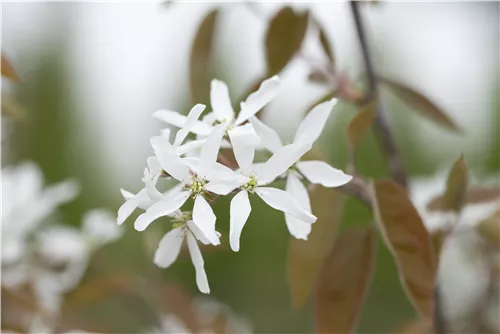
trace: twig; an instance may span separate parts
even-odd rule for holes
[[[352,180],[346,184],[338,188],[342,191],[342,192],[346,194],[354,197],[370,208],[372,207],[372,203],[371,198],[368,192],[368,188],[363,179],[355,175]]]
[[[388,160],[389,168],[395,181],[407,188],[407,179],[404,167],[390,127],[387,120],[387,113],[386,115],[387,106],[384,106],[380,99],[379,108],[375,121],[375,125],[378,130],[379,135],[384,152]],[[356,27],[357,35],[360,43],[368,81],[368,92],[366,96],[367,103],[368,102],[378,98],[378,80],[374,70],[373,65],[368,48],[368,46],[359,9],[359,3],[351,0],[350,5],[354,18]]]

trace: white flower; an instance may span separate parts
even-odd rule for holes
[[[212,244],[217,245],[220,243],[215,230],[215,224],[216,218],[211,207],[204,197],[207,191],[211,191],[207,183],[212,180],[221,168],[217,168],[216,162],[219,144],[224,132],[223,126],[219,125],[207,138],[202,147],[199,159],[195,166],[189,159],[183,159],[177,154],[176,150],[165,137],[154,137],[150,140],[156,156],[162,168],[168,175],[180,182],[167,195],[163,195],[158,191],[150,187],[146,187],[146,191],[150,198],[155,197],[155,203],[148,208],[145,213],[141,214],[136,221],[134,225],[137,230],[142,231],[153,221],[160,217],[168,215],[179,209],[187,200],[190,196],[194,198],[193,221],[210,241]]]
[[[43,222],[47,217],[55,212],[57,207],[74,199],[79,191],[78,184],[74,181],[66,181],[43,188],[43,175],[39,167],[30,162],[13,167],[7,167],[2,170],[2,264],[15,262],[22,258],[26,248],[25,244],[27,236]]]
[[[250,124],[242,125],[244,123],[258,112],[276,96],[280,83],[278,76],[274,76],[262,82],[262,83],[257,91],[249,95],[245,102],[241,102],[240,111],[237,117],[232,107],[227,86],[224,82],[217,80],[212,80],[211,85],[210,99],[213,113],[206,116],[207,123],[199,121],[192,125],[191,132],[201,136],[208,136],[218,126],[222,124],[230,140],[235,155],[243,154],[239,147],[241,141],[234,141],[234,136],[240,136],[242,131],[238,128],[245,127],[244,131],[248,136],[245,140],[247,145],[256,145],[260,142],[258,137]],[[183,127],[189,122],[187,118],[175,112],[167,110],[159,110],[152,115],[172,125],[179,127]],[[218,150],[221,142],[220,140],[216,149]],[[210,121],[215,125],[209,125]]]
[[[247,152],[243,155],[236,156],[237,161],[240,168],[229,177],[216,180],[207,184],[211,189],[215,189],[221,194],[226,194],[231,192],[235,189],[239,188],[240,190],[232,200],[230,208],[230,246],[235,251],[239,251],[239,241],[242,230],[249,216],[251,209],[249,198],[249,194],[256,194],[264,200],[267,204],[273,208],[284,212],[306,223],[311,224],[316,221],[316,217],[306,210],[296,201],[292,195],[285,191],[275,188],[265,186],[287,171],[302,155],[310,149],[311,145],[306,143],[295,143],[283,147],[276,151],[272,157],[266,162],[261,164],[253,164],[254,148],[250,146],[241,145]]]
[[[304,178],[314,184],[319,184],[326,187],[336,187],[344,185],[350,181],[352,177],[322,161],[313,160],[315,161],[298,161],[286,174],[287,180],[286,189],[300,204],[304,210],[311,212],[311,208],[309,196],[306,188],[300,179]],[[319,104],[309,112],[299,126],[295,135],[293,143],[310,143],[311,145],[318,139],[333,108],[337,102],[336,99]],[[255,117],[251,117],[250,121],[265,148],[274,153],[283,146],[279,135],[272,129],[263,123]],[[285,219],[289,230],[292,235],[297,238],[306,240],[311,230],[311,224],[304,222],[289,214],[285,214]]]
[[[175,218],[173,227],[161,240],[154,256],[154,263],[160,267],[167,268],[176,260],[180,252],[184,240],[186,239],[189,251],[196,273],[196,280],[199,290],[203,293],[209,293],[210,291],[206,274],[204,267],[204,262],[198,245],[196,239],[200,240],[202,243],[207,244],[212,242],[205,237],[205,233],[198,227],[190,217],[190,213],[184,213],[177,211],[169,215]],[[217,240],[221,235],[216,232]]]

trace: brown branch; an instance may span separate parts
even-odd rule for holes
[[[361,177],[355,175],[351,181],[344,185],[338,188],[341,191],[345,194],[354,197],[370,208],[372,207],[372,203],[370,195],[368,191],[368,187]]]
[[[407,188],[407,179],[403,163],[398,151],[391,128],[388,123],[387,116],[387,108],[380,99],[378,89],[378,79],[375,73],[368,46],[360,12],[358,2],[351,1],[350,4],[356,27],[357,34],[360,44],[368,81],[368,91],[366,97],[367,102],[374,100],[379,98],[379,109],[375,121],[375,125],[378,130],[378,134],[380,138],[382,148],[387,159],[390,171],[394,180]]]

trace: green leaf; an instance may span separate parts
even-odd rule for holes
[[[2,53],[1,58],[1,75],[11,79],[15,81],[21,81],[20,77],[19,77],[14,68],[10,63],[5,57]]]
[[[280,72],[289,62],[300,48],[306,33],[308,22],[308,12],[300,14],[294,12],[291,7],[288,6],[281,9],[272,19],[268,28],[265,41],[266,48],[267,70],[268,76],[274,75]]]
[[[372,102],[362,107],[356,115],[349,123],[347,129],[347,139],[349,146],[351,150],[355,150],[358,146],[368,130],[371,126],[375,117],[378,105],[378,101],[372,101]]]
[[[18,120],[24,120],[26,117],[26,113],[25,109],[14,100],[8,96],[4,94],[2,94],[1,108],[1,112],[2,116],[8,116]]]
[[[333,51],[330,45],[329,40],[327,36],[325,31],[321,25],[319,28],[319,37],[321,45],[324,51],[331,63],[332,67],[336,66],[335,65],[335,59]]]
[[[210,83],[213,74],[212,53],[213,43],[216,24],[219,14],[218,10],[213,10],[206,16],[199,27],[192,45],[190,56],[190,81],[191,97],[194,103],[209,101]]]
[[[371,227],[362,227],[348,230],[343,233],[336,239],[334,247],[325,260],[322,271],[318,280],[318,285],[316,290],[315,307],[316,333],[350,333],[354,330],[372,280],[376,259],[376,237]]]
[[[433,313],[433,299],[437,267],[430,235],[426,229],[417,211],[414,207],[404,188],[392,180],[382,180],[371,183],[371,190],[373,201],[374,214],[385,243],[392,254],[398,269],[399,277],[406,294],[413,305],[423,316],[431,317]]]
[[[462,133],[462,129],[458,127],[452,119],[439,107],[427,97],[413,89],[403,84],[384,77],[379,77],[381,81],[385,84],[392,90],[404,101],[425,117],[439,125],[447,129],[455,132]]]
[[[444,198],[444,211],[452,210],[456,212],[460,212],[462,208],[465,203],[468,184],[468,167],[463,156],[463,154],[454,164],[448,176]]]
[[[324,259],[332,247],[336,233],[341,221],[342,210],[344,201],[344,196],[339,192],[331,188],[317,187],[311,191],[311,198],[312,210],[318,219],[313,226],[307,241],[293,238],[290,239],[288,254],[288,278],[290,298],[294,309],[298,309],[303,306],[312,292],[317,278],[321,269]]]

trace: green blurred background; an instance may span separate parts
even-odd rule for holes
[[[3,91],[13,96],[27,111],[26,121],[2,118],[2,166],[30,159],[40,164],[49,183],[76,176],[81,182],[83,190],[78,200],[62,208],[67,224],[78,225],[82,214],[90,208],[103,207],[116,211],[122,202],[118,188],[138,191],[146,157],[152,154],[147,142],[163,125],[152,119],[151,113],[162,107],[186,112],[190,107],[187,69],[190,45],[199,22],[212,7],[219,6],[223,14],[218,26],[214,58],[216,77],[228,82],[233,98],[245,92],[263,69],[262,42],[266,21],[256,17],[244,4],[177,3],[168,5],[156,3],[3,3],[2,48],[24,80],[21,84],[3,83]],[[383,92],[390,102],[391,120],[406,167],[411,175],[428,175],[450,164],[463,151],[477,177],[498,173],[500,168],[499,125],[499,3],[380,3],[362,7],[376,64],[379,70],[422,91],[439,105],[465,129],[465,135],[457,136],[439,128],[419,116],[388,91]],[[253,211],[243,233],[239,254],[225,249],[204,254],[213,298],[229,304],[236,313],[249,319],[257,333],[309,333],[313,331],[312,303],[298,312],[291,308],[286,275],[286,263],[289,238],[282,214],[253,199]],[[93,261],[84,281],[106,273],[121,273],[147,280],[178,282],[194,295],[198,294],[190,261],[185,259],[164,271],[152,264],[152,249],[168,226],[159,220],[146,233],[135,232],[131,219],[122,227],[127,230],[124,238],[102,250]],[[387,248],[379,247],[376,275],[359,327],[360,333],[387,333],[415,315],[403,293]],[[290,138],[307,107],[325,93],[325,88],[308,83],[305,65],[296,61],[283,72],[283,92],[264,112],[264,120],[279,130],[285,138]],[[311,7],[314,15],[328,28],[337,59],[337,67],[356,80],[363,71],[348,5],[344,3],[296,4],[297,8]],[[114,332],[135,332],[151,323],[152,314],[140,299],[122,295],[106,298],[87,307],[75,317]],[[346,160],[345,125],[355,115],[356,107],[341,102],[334,112],[317,146],[334,166],[344,169]],[[358,173],[368,178],[379,178],[388,175],[374,136],[371,132],[362,143],[357,162]],[[356,200],[348,200],[343,216],[343,226],[366,224],[371,220],[371,213]],[[218,230],[228,235],[229,199],[217,201]],[[265,18],[269,16],[281,5],[256,3]]]

